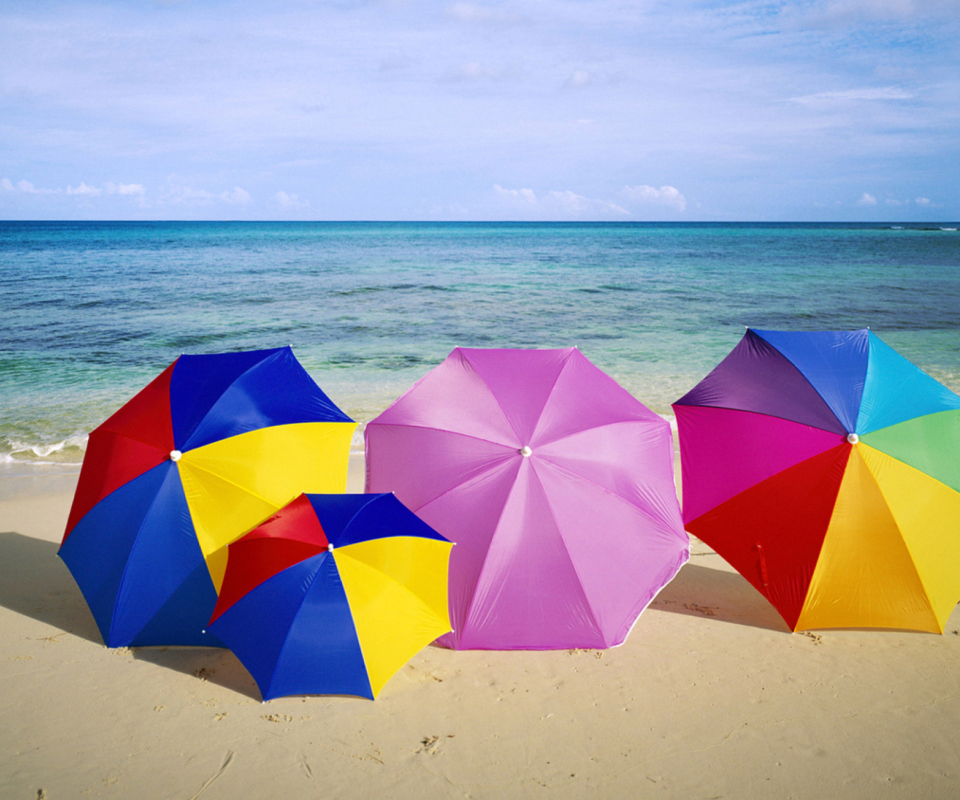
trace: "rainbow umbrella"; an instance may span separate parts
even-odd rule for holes
[[[305,490],[344,491],[350,443],[355,426],[320,390],[288,348],[208,355],[183,355],[91,434],[60,553],[77,582],[109,647],[151,645],[220,645],[212,636],[201,634],[216,602],[216,591],[222,580],[226,545]]]
[[[873,332],[788,332],[748,330],[739,345],[698,385],[674,405],[679,428],[686,528],[720,554],[774,605],[790,628],[883,627],[941,632],[960,595],[960,398],[887,346]]]
[[[450,611],[454,632],[439,641],[457,649],[503,649],[606,648],[622,643],[639,615],[689,557],[689,538],[683,531],[674,479],[672,438],[669,423],[649,410],[573,348],[558,350],[488,350],[456,348],[451,355],[366,427],[367,491],[396,491],[398,498],[456,545],[450,565]]]
[[[228,548],[228,562],[222,590],[208,628],[235,653],[257,682],[264,700],[294,694],[341,694],[375,698],[387,681],[419,650],[450,629],[447,607],[447,575],[451,544],[415,516],[391,494],[343,495],[303,494]]]

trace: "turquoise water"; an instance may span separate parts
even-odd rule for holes
[[[299,359],[332,399],[356,420],[367,422],[458,345],[478,347],[578,347],[656,412],[670,416],[670,403],[688,390],[739,341],[745,326],[797,330],[869,328],[955,391],[960,391],[960,234],[955,223],[932,226],[778,224],[316,223],[0,223],[0,465],[7,474],[23,465],[80,463],[86,434],[183,352],[198,353],[292,345]]]

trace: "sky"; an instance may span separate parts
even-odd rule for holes
[[[960,219],[960,0],[817,0],[724,2],[720,0],[422,0],[314,1],[129,0],[125,2],[0,1],[0,219],[293,220],[948,221]]]

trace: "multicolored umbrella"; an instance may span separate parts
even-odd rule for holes
[[[674,478],[672,437],[668,423],[645,407],[574,348],[558,350],[458,349],[366,427],[367,491],[392,491],[427,523],[457,544],[450,561],[450,611],[454,632],[439,641],[456,649],[502,649],[607,648],[623,642],[640,613],[689,558],[689,539],[683,530]]]
[[[91,434],[60,553],[78,584],[108,646],[220,644],[202,632],[214,607],[225,564],[225,546],[305,490],[344,491],[350,443],[356,424],[343,414],[310,378],[289,349],[182,356]]]
[[[960,397],[896,353],[870,331],[808,333],[748,330],[739,345],[697,386],[674,405],[679,427],[686,528],[729,562],[775,606],[790,628],[881,627],[941,632],[960,594]]]
[[[342,694],[376,698],[383,686],[413,655],[450,628],[447,610],[447,576],[451,545],[389,494],[359,495],[302,495],[268,520],[228,547],[228,564],[222,589],[209,629],[233,651],[256,680],[264,700],[287,695],[316,694]]]

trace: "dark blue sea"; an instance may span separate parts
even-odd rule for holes
[[[297,357],[330,397],[356,420],[367,422],[456,347],[577,347],[655,411],[670,417],[670,404],[695,384],[738,342],[746,327],[798,330],[870,329],[956,392],[960,390],[960,236],[955,222],[937,225],[843,224],[259,223],[0,223],[0,476],[24,469],[77,469],[88,433],[181,354],[293,345]]]

